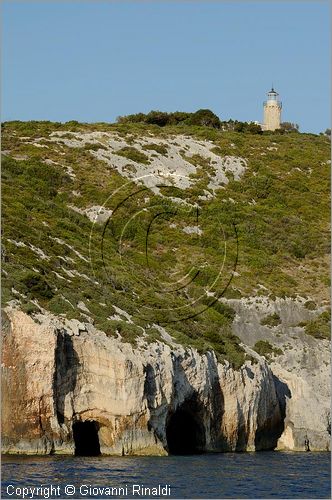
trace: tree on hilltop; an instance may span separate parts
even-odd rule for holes
[[[189,119],[185,122],[191,125],[206,126],[216,128],[220,128],[221,126],[221,122],[218,116],[210,110],[208,109],[200,109],[191,115]]]
[[[117,117],[117,123],[144,123],[157,125],[161,127],[168,125],[180,125],[182,124],[204,126],[216,128],[221,128],[221,122],[218,116],[208,109],[200,109],[194,113],[182,112],[178,111],[169,113],[157,110],[153,110],[146,114],[140,113],[124,116]]]
[[[295,123],[289,122],[283,122],[280,124],[280,128],[286,132],[298,132],[299,130],[299,125]]]

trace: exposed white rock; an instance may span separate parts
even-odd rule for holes
[[[59,163],[54,161],[54,160],[46,158],[47,159],[43,160],[44,163],[48,165],[55,165]]]
[[[20,161],[24,161],[28,159],[29,158],[28,155],[21,154],[18,154],[10,156],[15,160]]]
[[[133,323],[131,315],[125,311],[118,307],[114,305],[112,306],[116,312],[120,317],[124,317],[127,322],[132,324]],[[120,318],[122,319],[124,318]]]
[[[207,188],[215,189],[222,184],[228,184],[227,172],[233,174],[235,180],[239,180],[244,173],[247,167],[247,163],[245,159],[232,156],[226,156],[220,159],[221,163],[218,168],[215,168],[215,175],[210,177],[210,181]]]
[[[50,260],[50,257],[45,254],[42,249],[39,248],[30,243],[31,244],[27,245],[23,242],[21,241],[17,241],[7,238],[7,242],[8,241],[13,244],[17,247],[28,247],[42,259],[45,260]]]
[[[84,303],[85,302],[79,301],[81,302],[78,302],[77,306],[80,310],[85,312],[89,314],[91,314],[89,310]]]
[[[264,296],[239,299],[221,299],[236,311],[236,316],[233,323],[233,331],[243,342],[247,346],[253,347],[257,341],[263,340],[280,349],[283,353],[272,357],[270,366],[274,375],[278,395],[285,414],[285,429],[278,442],[278,449],[304,450],[304,441],[307,436],[311,450],[324,450],[330,447],[330,344],[328,340],[320,340],[305,334],[303,328],[298,325],[315,317],[323,311],[325,307],[319,307],[315,310],[310,310],[305,307],[307,300],[301,297],[272,300]],[[277,314],[280,318],[280,324],[273,327],[262,325],[262,320],[272,314]]]
[[[199,235],[203,234],[203,231],[199,228],[201,227],[195,226],[186,226],[182,229],[184,233],[191,234],[195,234]]]
[[[172,345],[175,345],[175,341],[173,337],[166,331],[167,330],[160,325],[154,324],[152,326],[159,331],[160,334],[163,339],[164,340]]]
[[[20,241],[18,241],[7,238],[7,242],[8,241],[18,247],[25,247],[27,246],[24,242]]]
[[[53,237],[49,236],[50,239],[56,242],[61,245],[64,245],[71,249],[80,259],[85,261],[86,262],[90,262],[85,257],[72,246],[67,243],[61,239],[56,237]]]
[[[18,296],[24,298],[28,297],[27,296],[26,294],[23,294],[15,289],[13,286],[11,289],[12,293],[13,293]]]
[[[76,177],[76,175],[72,167],[68,165],[63,165],[64,169],[65,169],[67,174],[71,179],[75,179]]]
[[[142,183],[157,193],[161,193],[158,184],[173,185],[185,190],[196,182],[190,175],[197,173],[197,169],[190,161],[196,154],[208,161],[215,174],[209,174],[210,179],[208,187],[213,191],[228,183],[228,174],[232,174],[235,180],[239,180],[248,166],[245,159],[232,156],[221,157],[211,151],[213,144],[209,141],[204,141],[181,135],[175,137],[174,141],[155,137],[131,137],[129,143],[127,138],[122,138],[118,134],[109,132],[96,132],[82,133],[57,131],[50,134],[49,141],[75,148],[80,148],[89,144],[100,145],[99,149],[89,151],[98,159],[105,162],[125,177],[138,183]],[[147,164],[134,161],[118,154],[120,150],[129,146],[134,148],[148,158]],[[154,144],[167,147],[167,154],[162,154],[152,149],[145,149]],[[211,194],[207,192],[203,196],[208,198]]]
[[[69,282],[71,281],[67,279],[55,271],[52,271],[58,278],[62,280],[67,280],[65,281]]]
[[[82,209],[73,205],[69,205],[69,208],[81,214],[82,215],[86,215],[91,222],[98,223],[102,223],[107,221],[111,216],[113,212],[112,210],[109,210],[102,206],[97,205]]]
[[[29,248],[35,253],[43,260],[50,260],[50,258],[49,256],[45,254],[43,250],[31,244],[29,244]]]

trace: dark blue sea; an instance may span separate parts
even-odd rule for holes
[[[250,498],[254,499],[267,498],[311,498],[330,498],[330,453],[257,452],[257,453],[233,453],[186,456],[151,457],[68,457],[60,456],[34,457],[2,456],[2,498],[59,498],[63,499],[88,498],[96,499],[113,498],[215,498]]]

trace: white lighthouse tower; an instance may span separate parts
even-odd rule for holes
[[[280,128],[282,103],[278,99],[278,93],[274,89],[272,85],[272,89],[267,93],[267,99],[264,103],[264,117],[263,130],[269,130],[273,131]]]

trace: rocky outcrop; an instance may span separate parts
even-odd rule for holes
[[[247,346],[253,347],[257,341],[264,340],[280,350],[281,354],[275,356],[269,361],[269,365],[275,377],[275,385],[284,419],[284,431],[278,442],[277,449],[283,450],[304,451],[304,440],[308,439],[310,450],[329,450],[331,426],[330,421],[330,344],[328,340],[314,338],[304,333],[304,328],[300,325],[321,313],[325,309],[308,310],[305,299],[278,298],[272,301],[266,297],[254,297],[247,299],[240,299],[224,300],[237,312],[233,325],[233,330]],[[263,325],[263,319],[273,314],[279,315],[280,323],[274,326]]]
[[[100,451],[104,454],[165,454],[169,452],[252,450],[275,448],[283,429],[283,422],[273,374],[264,359],[257,357],[257,363],[247,363],[238,371],[234,371],[227,362],[223,364],[218,363],[213,352],[201,355],[194,349],[186,349],[177,345],[172,347],[158,342],[134,348],[97,330],[91,325],[47,315],[39,315],[33,319],[20,311],[8,308],[4,316],[3,340],[2,433],[2,445],[4,453],[63,453],[72,454],[79,451]]]

